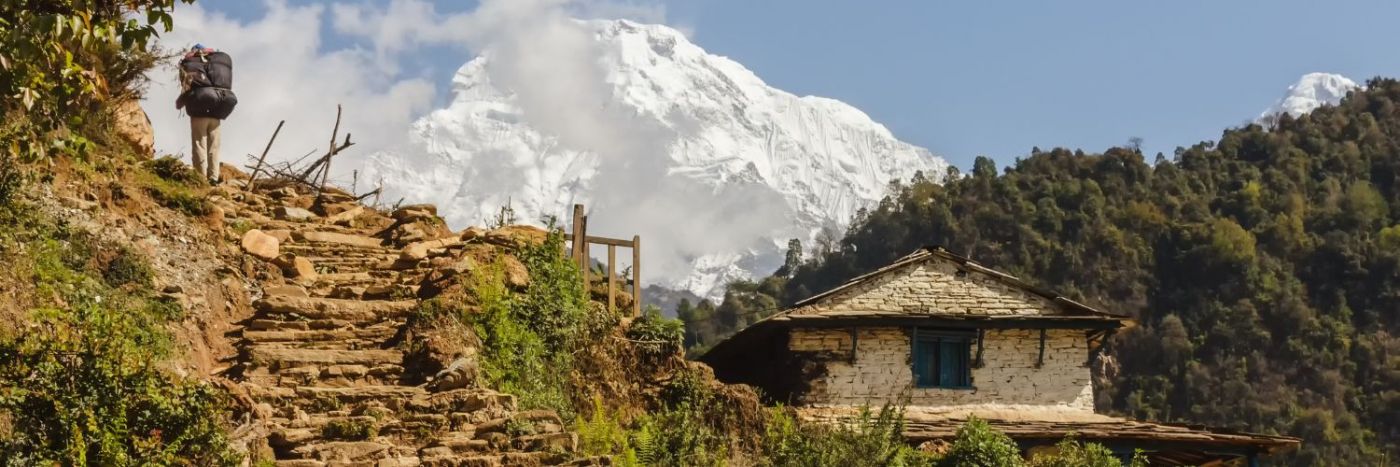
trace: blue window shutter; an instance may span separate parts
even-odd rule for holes
[[[918,387],[928,387],[936,385],[936,380],[933,374],[932,346],[934,343],[927,340],[917,338],[916,334],[912,347],[915,384]]]
[[[957,342],[945,341],[938,342],[938,385],[941,387],[959,387],[962,379],[960,367],[961,359],[959,350],[965,346]]]

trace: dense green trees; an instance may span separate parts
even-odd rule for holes
[[[1111,311],[1133,315],[1141,325],[1118,336],[1100,368],[1099,407],[1133,416],[1188,421],[1305,438],[1304,449],[1286,461],[1296,465],[1373,465],[1387,452],[1390,460],[1400,457],[1400,283],[1400,81],[1379,78],[1341,103],[1299,118],[1281,117],[1271,129],[1253,125],[1225,131],[1218,143],[1199,143],[1149,164],[1136,148],[1113,148],[1101,154],[1038,149],[999,172],[990,159],[978,158],[970,176],[955,174],[943,185],[920,179],[893,185],[891,195],[860,215],[836,246],[758,284],[742,283],[730,291],[720,309],[766,315],[765,299],[786,304],[888,263],[922,245],[940,244],[987,264]],[[722,320],[702,345],[756,317]]]

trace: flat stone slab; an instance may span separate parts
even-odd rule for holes
[[[304,364],[379,364],[383,363],[398,364],[403,362],[403,352],[395,350],[357,350],[311,349],[255,346],[250,349],[252,359],[257,362],[277,362],[285,366],[292,366]]]
[[[302,297],[287,295],[271,295],[258,300],[253,304],[257,310],[266,313],[294,313],[310,319],[338,319],[356,322],[369,322],[384,318],[405,316],[417,308],[418,302],[413,300],[391,301],[369,301],[336,299],[313,297]]]
[[[293,233],[293,237],[300,241],[311,242],[330,243],[350,245],[371,248],[377,248],[382,247],[383,243],[380,239],[359,235],[332,232],[314,231],[302,231]]]
[[[328,341],[388,339],[396,334],[397,329],[388,327],[373,327],[375,328],[334,330],[272,330],[262,331],[246,330],[242,333],[244,338],[256,343],[267,342],[311,342]]]
[[[375,386],[335,387],[302,386],[295,388],[295,395],[308,399],[325,398],[333,398],[343,400],[355,400],[378,399],[408,398],[425,395],[427,391],[421,388],[412,386],[398,386],[379,385]]]

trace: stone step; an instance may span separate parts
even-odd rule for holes
[[[380,239],[363,235],[353,231],[349,232],[343,230],[329,231],[318,226],[318,230],[307,231],[303,230],[293,230],[292,237],[296,243],[317,243],[346,245],[370,248],[385,248],[385,243]]]
[[[323,342],[341,343],[352,342],[374,342],[383,343],[396,335],[399,330],[398,326],[380,324],[369,327],[340,329],[312,329],[302,330],[296,329],[244,330],[243,338],[256,345],[280,343],[295,344]]]
[[[365,441],[319,441],[300,445],[286,451],[287,456],[294,459],[311,459],[325,461],[371,461],[391,458],[415,456],[416,450],[399,446],[386,440],[369,440]]]
[[[389,318],[405,317],[418,307],[417,300],[387,301],[373,301],[345,300],[314,297],[301,297],[285,295],[270,295],[254,302],[254,308],[263,313],[274,314],[292,314],[311,319],[338,319],[358,323],[374,322]]]
[[[393,406],[389,402],[405,403],[416,398],[423,398],[428,392],[423,388],[411,386],[383,385],[347,387],[338,388],[334,387],[300,386],[293,389],[293,394],[302,401],[333,400],[345,403],[353,403],[374,400]]]
[[[307,349],[263,346],[259,345],[247,348],[250,359],[255,366],[285,369],[311,365],[363,365],[369,367],[385,364],[399,365],[403,362],[404,352],[397,350],[355,350]]]
[[[470,414],[470,418],[455,420],[464,423],[479,424],[510,415],[516,411],[516,400],[514,395],[496,392],[488,389],[457,389],[433,393],[408,401],[406,408],[413,412],[430,413],[463,413]]]
[[[244,373],[245,382],[269,386],[295,387],[313,385],[328,387],[347,387],[367,385],[394,384],[400,381],[404,370],[402,366],[395,364],[364,365],[348,364],[337,364],[333,365],[305,365],[288,368],[275,369],[259,366]]]
[[[380,266],[392,265],[396,258],[388,255],[352,255],[341,256],[333,255],[311,256],[299,256],[311,262],[314,265],[320,267],[352,267],[363,266],[366,270],[371,269],[388,269]]]
[[[303,243],[291,242],[282,245],[282,251],[295,253],[299,255],[310,255],[318,253],[332,253],[336,255],[400,255],[402,250],[386,246],[368,246],[360,244],[321,242],[308,242]],[[320,237],[313,234],[314,239]]]
[[[329,330],[382,327],[402,328],[407,322],[402,319],[384,319],[366,322],[353,322],[341,319],[303,319],[295,316],[279,315],[274,315],[250,320],[244,332],[252,331],[295,331],[318,330]]]

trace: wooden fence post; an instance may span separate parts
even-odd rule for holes
[[[580,230],[580,236],[576,238],[575,244],[579,246],[580,251],[578,264],[580,268],[584,285],[586,290],[591,290],[591,271],[590,248],[591,244],[587,239],[587,228],[588,218],[586,215],[581,218],[582,226]],[[578,239],[582,239],[581,243]]]
[[[607,275],[608,293],[608,303],[607,308],[610,313],[615,312],[615,303],[616,281],[615,267],[616,263],[616,245],[609,244],[607,247],[608,257]]]
[[[632,269],[633,275],[633,309],[634,317],[641,317],[640,286],[640,235],[634,235],[632,247],[633,259]]]
[[[573,211],[571,257],[576,264],[580,262],[579,258],[582,250],[581,245],[586,242],[583,230],[584,205],[580,204],[574,204]]]

